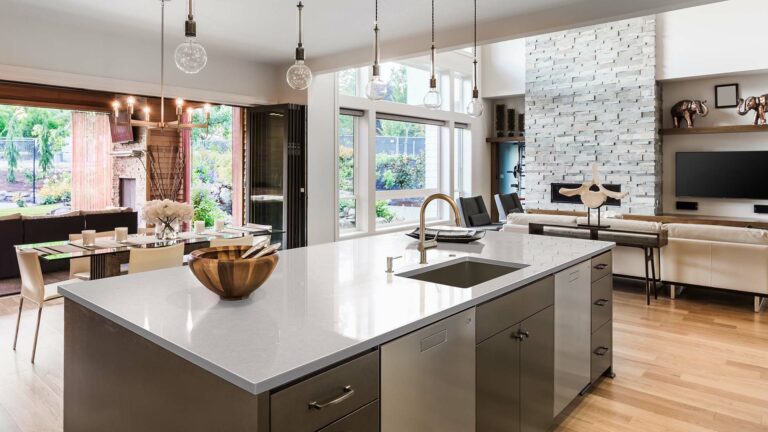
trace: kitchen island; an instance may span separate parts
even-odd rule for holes
[[[601,319],[593,308],[609,306],[611,285],[594,288],[596,282],[609,280],[612,243],[518,234],[489,232],[483,240],[468,245],[442,244],[428,251],[429,265],[419,265],[417,242],[401,234],[383,235],[283,251],[272,277],[246,301],[223,301],[202,286],[187,268],[177,268],[63,286],[59,290],[65,297],[64,429],[68,431],[211,430],[274,432],[312,431],[427,430],[484,430],[484,424],[506,409],[505,420],[521,424],[521,430],[537,430],[546,416],[550,422],[574,396],[562,399],[560,388],[582,390],[604,373],[610,374],[610,313]],[[465,289],[401,276],[467,258],[518,265],[514,271]],[[502,357],[518,355],[517,379],[502,365],[497,374],[488,375]],[[510,379],[522,387],[507,400],[492,387]],[[529,384],[552,394],[539,401],[519,400]],[[445,420],[424,423],[441,402],[455,407],[443,410]],[[573,337],[562,338],[576,326],[588,337],[575,347]],[[515,352],[501,350],[494,339],[519,342]],[[526,420],[525,404],[535,402],[540,417]],[[414,343],[431,363],[420,364],[419,355],[403,351]],[[400,256],[393,274],[385,272],[388,257]],[[527,376],[524,366],[532,361],[544,369]],[[528,340],[538,354],[527,358],[523,347]],[[587,361],[573,367],[573,348]],[[437,371],[433,379],[413,379],[432,369]],[[540,325],[541,337],[526,327],[527,322]],[[576,303],[559,305],[558,298]]]

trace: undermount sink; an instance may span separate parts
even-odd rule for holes
[[[395,275],[402,277],[461,288],[470,288],[529,266],[525,264],[511,263],[475,257],[464,257],[410,271],[403,272]]]

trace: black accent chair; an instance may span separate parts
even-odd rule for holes
[[[521,201],[517,193],[512,193],[510,194],[496,194],[494,198],[500,218],[505,221],[508,215],[512,213],[523,213],[524,211]]]
[[[492,230],[496,231],[502,229],[502,224],[496,223],[492,223],[490,216],[481,195],[475,197],[459,198],[458,204],[463,221],[465,226],[477,229],[486,230]]]

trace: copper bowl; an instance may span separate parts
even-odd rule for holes
[[[248,250],[250,246],[225,246],[205,248],[193,251],[190,255],[189,266],[192,272],[201,283],[211,291],[219,295],[221,299],[232,300],[246,299],[268,279],[277,265],[279,257],[276,252],[262,257],[241,259],[241,255]]]

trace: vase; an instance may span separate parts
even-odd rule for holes
[[[179,228],[179,221],[177,217],[172,219],[158,219],[156,231],[156,237],[161,240],[173,240],[178,238]]]

